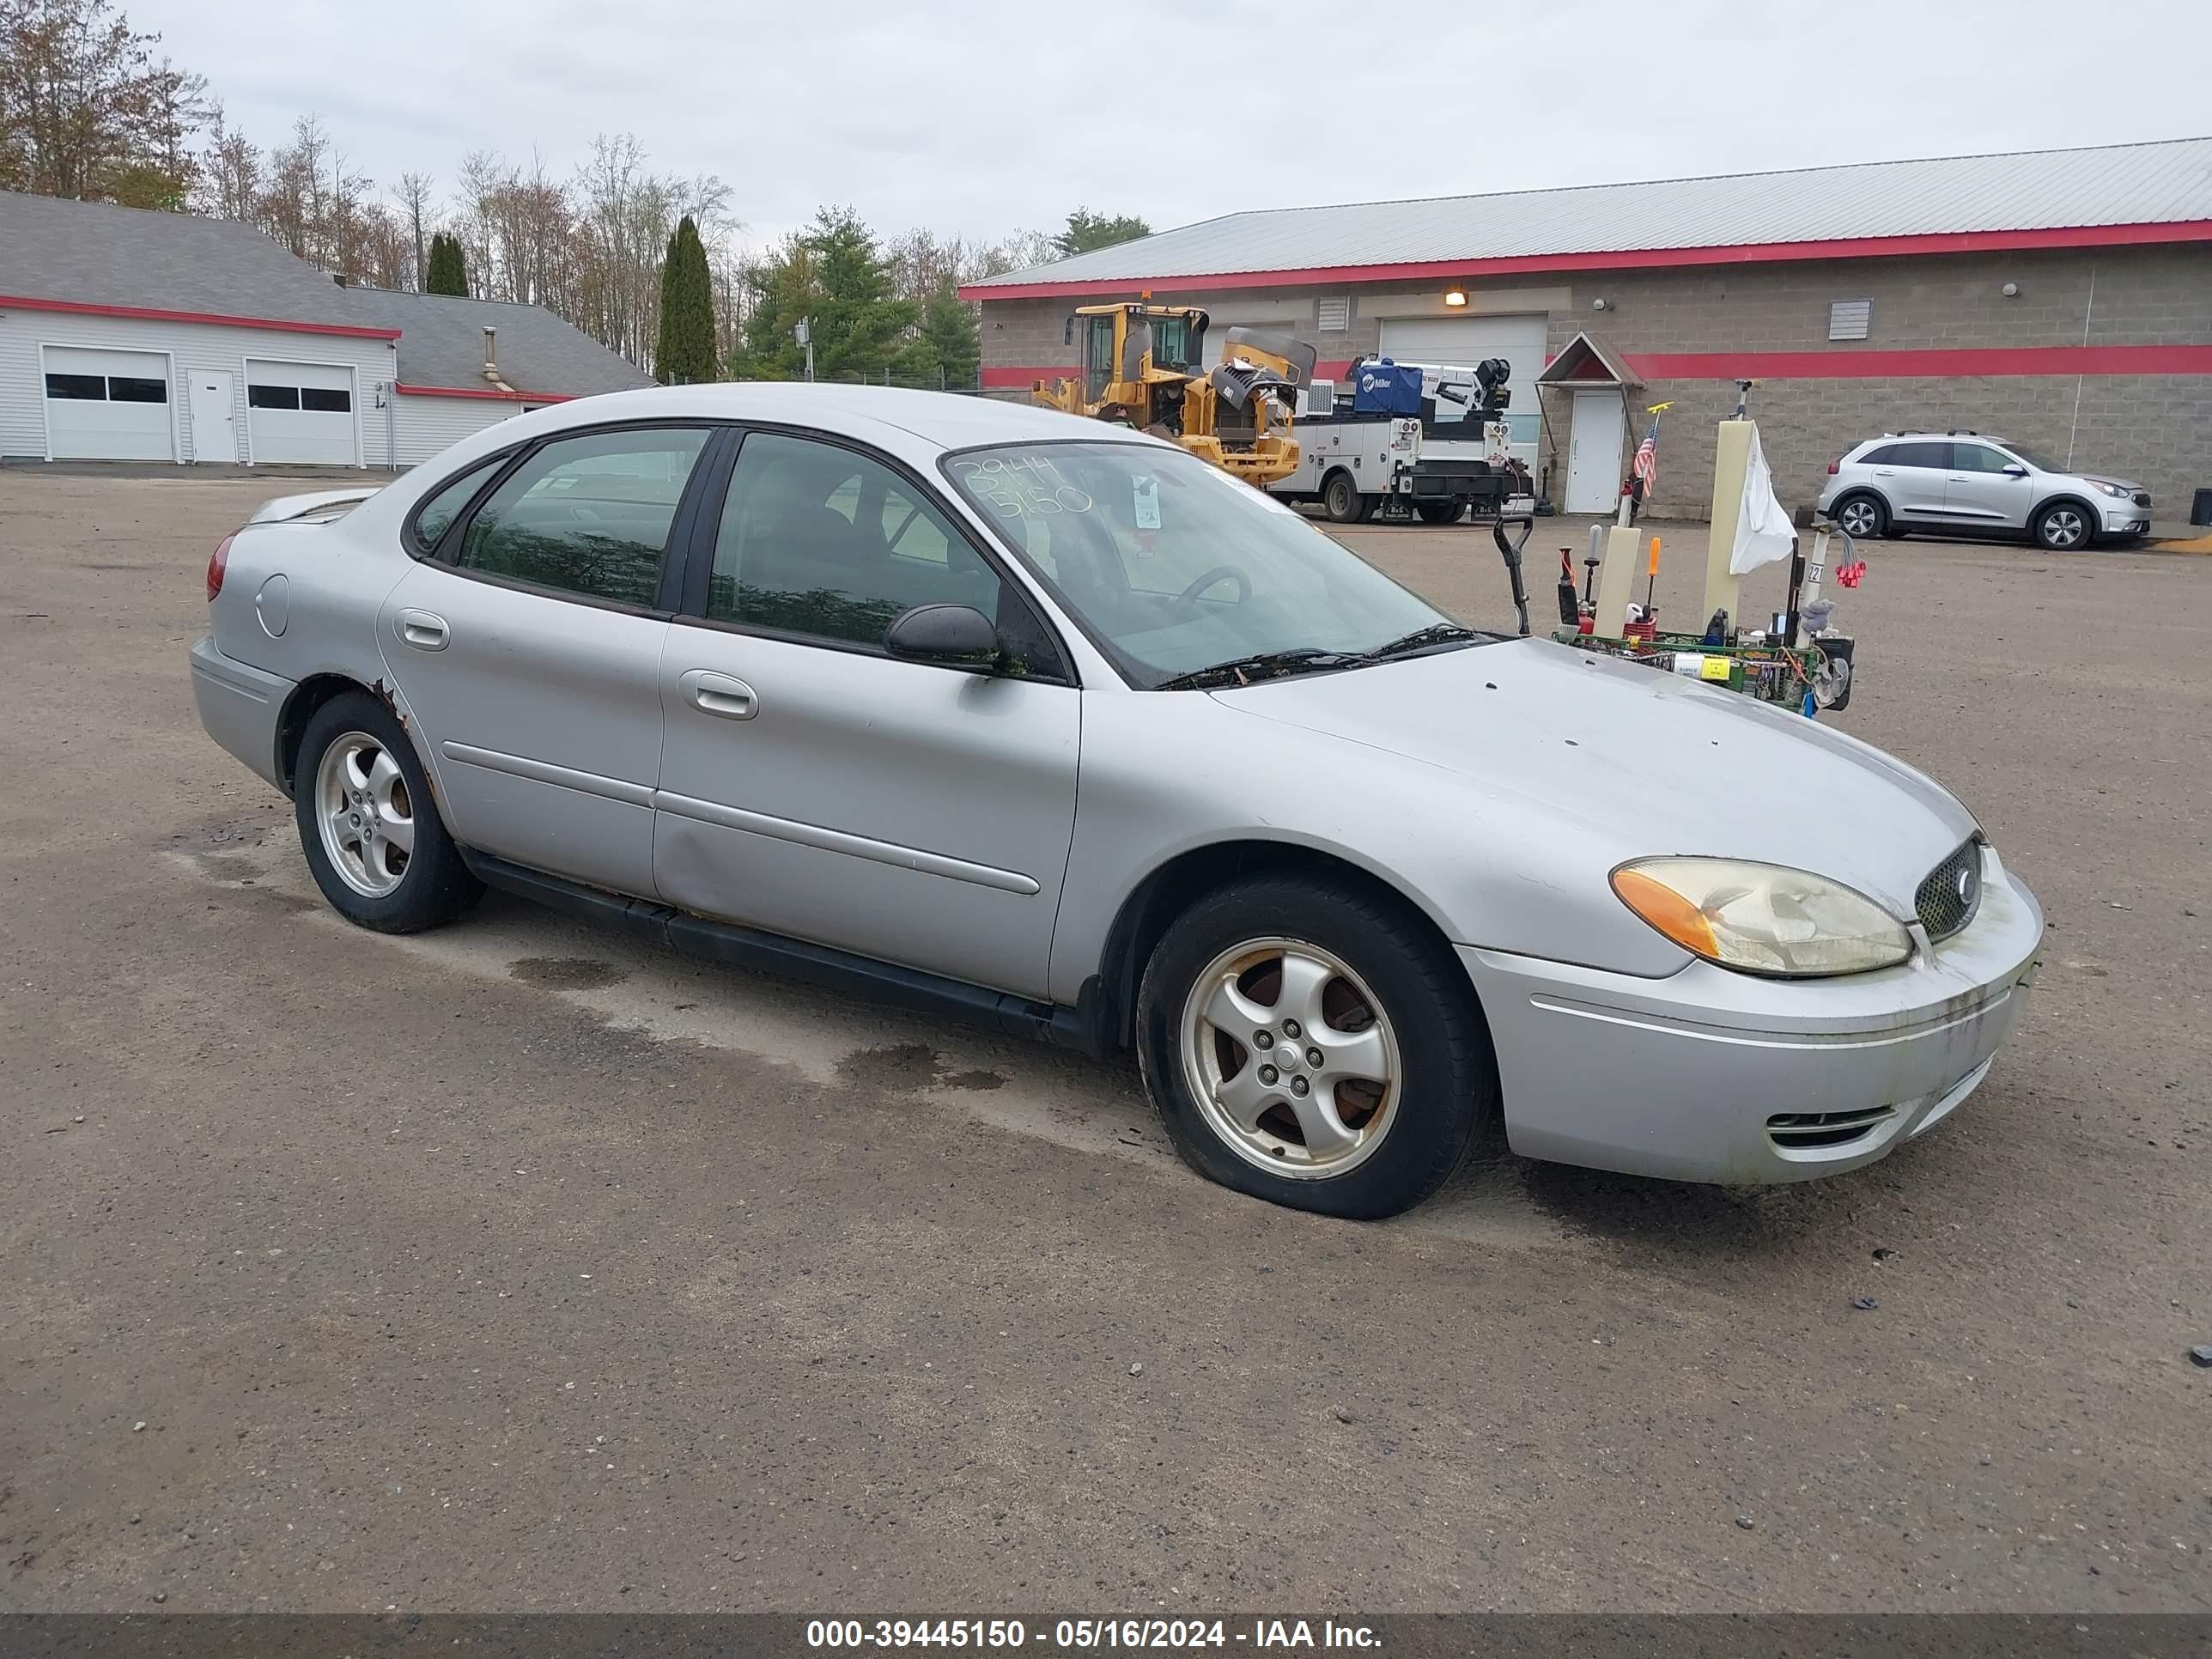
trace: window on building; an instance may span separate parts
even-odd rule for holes
[[[1871,300],[1832,301],[1830,309],[1828,337],[1830,340],[1863,340],[1869,337],[1871,307]]]
[[[108,380],[108,397],[111,401],[159,404],[168,402],[167,382],[160,378],[142,377],[109,376]]]
[[[301,394],[299,387],[249,383],[248,388],[248,404],[253,408],[295,410],[301,408]]]
[[[685,485],[709,434],[705,428],[650,428],[599,433],[550,442],[529,456],[479,508],[464,532],[459,562],[461,568],[577,595],[641,608],[655,604],[668,535]]]
[[[300,406],[303,410],[329,412],[351,412],[351,398],[349,390],[312,387],[301,387],[300,391]]]
[[[106,398],[106,380],[101,375],[48,373],[45,378],[46,396],[49,399],[78,401],[105,401]]]

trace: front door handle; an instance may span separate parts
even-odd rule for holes
[[[416,609],[403,609],[397,614],[396,631],[402,642],[420,650],[434,651],[445,649],[450,640],[450,630],[445,620],[433,613]]]
[[[729,676],[700,668],[684,672],[679,681],[690,704],[705,714],[732,720],[751,720],[758,712],[757,700],[751,688],[743,681]]]

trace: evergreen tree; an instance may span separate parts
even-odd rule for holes
[[[969,389],[976,386],[980,363],[980,329],[975,307],[957,297],[956,280],[947,276],[932,289],[923,305],[917,333],[901,355],[894,371],[922,383],[952,389]]]
[[[716,380],[714,330],[710,277],[706,255],[694,221],[687,214],[671,237],[662,271],[658,347],[655,361],[656,378],[664,385],[688,385]]]
[[[746,274],[752,301],[737,369],[749,378],[794,378],[803,371],[804,352],[791,336],[799,319],[810,319],[818,378],[881,380],[896,362],[902,362],[921,307],[896,297],[887,262],[867,226],[849,209],[824,209],[805,231],[788,237],[776,251]]]
[[[467,297],[469,291],[463,252],[457,237],[441,232],[432,237],[424,292]]]
[[[1068,216],[1065,230],[1052,237],[1052,246],[1065,258],[1149,236],[1152,233],[1147,222],[1134,216],[1109,216],[1092,213],[1089,209],[1079,207]]]

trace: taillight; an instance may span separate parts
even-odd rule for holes
[[[212,604],[222,590],[227,572],[228,557],[234,536],[235,532],[220,541],[210,557],[206,569],[206,593],[208,601]]]
[[[1830,462],[1826,470],[1828,475],[1834,476],[1839,474],[1840,460]]]

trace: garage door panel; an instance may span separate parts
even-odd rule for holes
[[[174,458],[167,359],[164,354],[48,345],[42,352],[45,380],[43,390],[48,441],[55,459],[171,460]]]
[[[246,364],[248,432],[252,457],[258,463],[287,462],[314,465],[353,465],[358,461],[352,370],[342,366],[250,360]]]
[[[1549,322],[1544,313],[1487,316],[1383,319],[1381,325],[1381,353],[1398,361],[1470,368],[1489,358],[1503,357],[1510,363],[1508,425],[1511,433],[1511,453],[1534,465],[1540,419],[1535,378],[1545,365]]]

